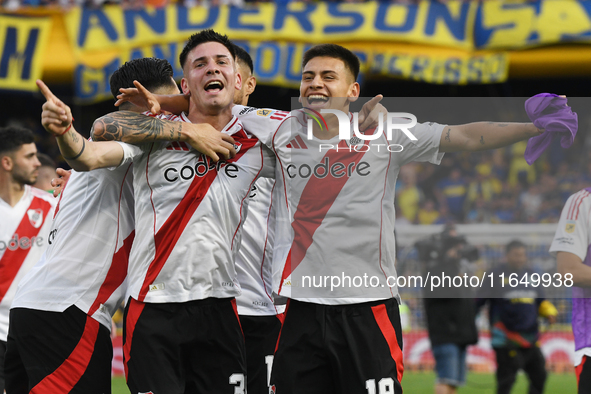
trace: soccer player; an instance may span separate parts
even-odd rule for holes
[[[389,279],[396,276],[394,264],[394,187],[400,166],[412,161],[428,161],[438,165],[444,152],[493,149],[538,135],[543,132],[530,123],[500,123],[481,122],[455,126],[424,123],[409,129],[416,138],[413,142],[404,133],[394,133],[392,141],[381,135],[370,143],[382,145],[381,152],[361,139],[338,140],[339,119],[329,115],[323,128],[313,121],[313,138],[308,138],[307,117],[290,124],[285,123],[265,142],[275,150],[286,181],[284,193],[288,198],[289,226],[279,226],[277,231],[293,231],[289,245],[276,244],[273,255],[279,277],[274,278],[275,293],[290,298],[275,355],[271,382],[277,393],[359,393],[402,392],[400,383],[403,373],[402,346],[397,289]],[[332,43],[315,46],[305,53],[300,94],[303,106],[318,112],[323,108],[338,109],[347,114],[350,103],[360,95],[356,80],[359,70],[359,60],[348,50]],[[373,278],[378,282],[356,286],[354,279]],[[342,284],[332,287],[324,278],[339,278]],[[402,145],[403,151],[390,152],[383,147]],[[241,118],[248,128],[249,118],[256,118],[250,113]],[[324,279],[323,285],[314,286],[312,278]]]
[[[272,258],[271,254],[274,231],[274,215],[272,211],[272,195],[275,179],[259,178],[255,183],[249,196],[248,214],[244,223],[242,241],[236,257],[236,270],[242,293],[236,298],[238,312],[245,340],[247,367],[247,388],[249,393],[268,393],[273,354],[281,326],[285,305],[274,305],[272,294]],[[253,65],[250,55],[239,46],[235,45],[237,70],[242,80],[242,89],[234,94],[234,104],[247,106],[249,97],[256,87],[256,78],[252,75]],[[249,106],[245,111],[252,110]]]
[[[40,258],[48,244],[48,237],[56,200],[46,192],[32,187],[38,176],[38,170],[41,164],[37,157],[37,150],[34,140],[34,134],[30,130],[18,127],[0,128],[0,215],[2,219],[0,226],[0,393],[4,391],[5,382],[4,377],[5,356],[9,323],[9,311],[19,282],[27,272]]]
[[[94,143],[92,151],[81,155],[69,164],[90,168],[113,165],[130,158],[134,160],[136,235],[131,253],[128,273],[129,295],[125,318],[124,351],[128,384],[132,392],[162,392],[171,393],[196,392],[244,392],[246,371],[244,343],[234,299],[240,292],[236,276],[234,261],[241,235],[240,229],[246,213],[248,196],[256,179],[261,176],[274,176],[274,156],[247,132],[231,112],[235,90],[240,89],[240,77],[236,74],[233,47],[227,38],[209,30],[192,35],[180,56],[184,74],[181,84],[183,92],[190,97],[189,113],[167,117],[178,121],[179,127],[187,122],[204,122],[223,131],[219,135],[234,136],[236,155],[216,163],[195,152],[185,144],[149,144],[139,147],[126,146],[123,151],[107,149],[107,143]],[[158,119],[146,117],[134,125],[127,116],[125,126],[131,129],[154,128]],[[106,131],[106,119],[95,122],[94,133]],[[69,149],[81,151],[82,146],[71,142]]]
[[[557,260],[557,268],[566,286],[574,284],[572,298],[572,325],[575,344],[575,353],[574,362],[579,394],[591,392],[591,279],[591,187],[582,190],[570,196],[564,206],[550,250]]]
[[[131,163],[124,163],[115,169],[101,169],[90,172],[73,172],[59,201],[56,216],[50,231],[49,248],[40,261],[21,281],[13,304],[7,354],[7,393],[45,392],[60,393],[74,392],[93,393],[110,393],[112,350],[110,334],[112,316],[123,300],[129,253],[134,236],[133,183]],[[171,94],[180,92],[173,78],[173,69],[167,60],[145,58],[127,62],[114,72],[110,80],[112,92],[116,93],[121,88],[133,86],[133,80],[139,80],[154,93]],[[44,84],[39,83],[41,90],[49,101],[57,101]],[[141,111],[132,104],[127,102],[120,110]],[[46,116],[43,121],[45,127],[52,131]]]

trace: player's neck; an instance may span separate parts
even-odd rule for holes
[[[313,133],[314,137],[320,140],[329,140],[339,135],[339,121],[337,116],[331,114],[327,114],[323,116],[326,125],[320,125],[313,121]],[[349,110],[348,106],[345,108],[338,108],[343,112],[349,116]]]
[[[229,106],[221,110],[217,109],[206,109],[198,108],[194,107],[190,108],[188,116],[187,116],[192,123],[208,123],[216,129],[220,131],[229,123],[233,116],[231,110],[232,106]]]
[[[13,207],[18,203],[24,194],[25,190],[25,185],[20,183],[15,182],[11,177],[4,175],[0,175],[0,198],[8,204]]]

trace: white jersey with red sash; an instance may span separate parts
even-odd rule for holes
[[[112,169],[99,169],[87,172],[73,172],[61,195],[50,234],[50,245],[38,264],[32,268],[19,285],[13,306],[46,311],[61,312],[74,305],[111,330],[111,317],[119,307],[125,294],[125,283],[129,255],[134,236],[134,220],[132,164],[123,162],[119,167]]]
[[[240,244],[242,224],[247,213],[249,194],[256,179],[262,176],[274,176],[275,159],[270,151],[255,138],[244,130],[241,123],[234,117],[221,132],[232,135],[236,143],[237,154],[234,158],[213,163],[188,145],[180,142],[153,143],[138,147],[128,145],[125,153],[134,159],[134,182],[136,217],[136,237],[132,248],[128,273],[129,295],[138,301],[152,303],[184,302],[212,297],[221,298],[239,296],[240,288],[236,278],[235,257]],[[186,115],[164,117],[170,120],[190,122]]]
[[[389,141],[384,134],[367,141],[356,137],[341,141],[338,136],[328,140],[320,140],[313,136],[309,137],[307,131],[308,117],[300,111],[293,112],[290,118],[272,120],[276,111],[268,110],[263,115],[257,111],[247,111],[240,118],[246,128],[252,129],[258,124],[278,125],[277,131],[256,136],[276,153],[278,160],[277,169],[283,173],[277,176],[274,198],[278,208],[273,259],[274,270],[273,283],[275,293],[298,300],[328,305],[350,304],[398,297],[396,282],[394,225],[395,221],[394,201],[396,180],[401,166],[412,161],[428,161],[438,165],[444,154],[439,152],[439,143],[444,126],[436,123],[422,123],[408,130],[418,139],[414,142],[401,131],[395,131]],[[364,134],[373,136],[376,130],[369,130]]]
[[[25,191],[19,202],[13,207],[0,199],[0,266],[0,340],[7,341],[9,311],[19,282],[23,277],[40,259],[48,244],[48,237],[55,207],[57,200],[48,193],[25,184]]]

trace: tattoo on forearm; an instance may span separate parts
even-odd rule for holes
[[[79,140],[78,133],[74,132],[75,131],[70,131],[72,140],[74,142],[78,142]]]
[[[484,138],[485,137],[481,136],[480,143],[482,145],[486,144],[485,143]]]
[[[84,151],[85,149],[85,139],[82,139],[82,147],[78,154],[73,157],[64,157],[65,160],[74,160],[80,157]]]
[[[448,128],[445,138],[445,139],[447,142],[451,142],[450,135],[450,131],[452,130]]]
[[[129,142],[149,142],[156,141],[158,136],[164,135],[165,130],[171,130],[171,137],[173,137],[172,129],[175,127],[166,123],[174,123],[147,116],[127,111],[121,111],[121,113],[115,113],[98,119],[93,126],[92,137],[94,141],[112,141],[110,140]]]

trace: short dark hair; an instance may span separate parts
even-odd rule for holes
[[[247,65],[250,70],[251,74],[253,74],[253,63],[252,59],[250,55],[246,50],[239,46],[235,44],[233,44],[235,52],[235,56],[237,60]]]
[[[41,163],[41,167],[51,167],[55,169],[57,167],[55,162],[49,155],[39,152],[38,151],[37,156],[37,157],[40,163]]]
[[[233,60],[237,57],[234,49],[234,45],[229,39],[226,35],[222,35],[216,32],[212,29],[206,29],[192,35],[187,42],[181,53],[179,58],[181,67],[183,69],[189,52],[196,47],[201,44],[209,42],[217,42],[225,46],[229,51]]]
[[[7,126],[9,127],[0,128],[0,154],[12,153],[18,150],[23,145],[33,143],[35,142],[35,137],[34,133],[30,130],[22,127],[14,126]]]
[[[149,91],[153,91],[159,88],[167,86],[171,87],[175,84],[171,78],[174,74],[172,66],[167,60],[151,57],[130,60],[118,68],[110,77],[110,84],[111,92],[114,98],[119,94],[119,89],[134,87],[133,82],[135,79],[139,82]]]
[[[526,244],[521,241],[517,240],[513,240],[506,245],[506,253],[509,253],[511,250],[519,248],[526,248]]]
[[[313,47],[304,53],[302,67],[305,67],[308,62],[314,58],[319,57],[326,57],[335,58],[341,60],[354,77],[354,80],[357,80],[360,68],[360,62],[357,56],[352,52],[346,48],[335,44],[321,44]]]

